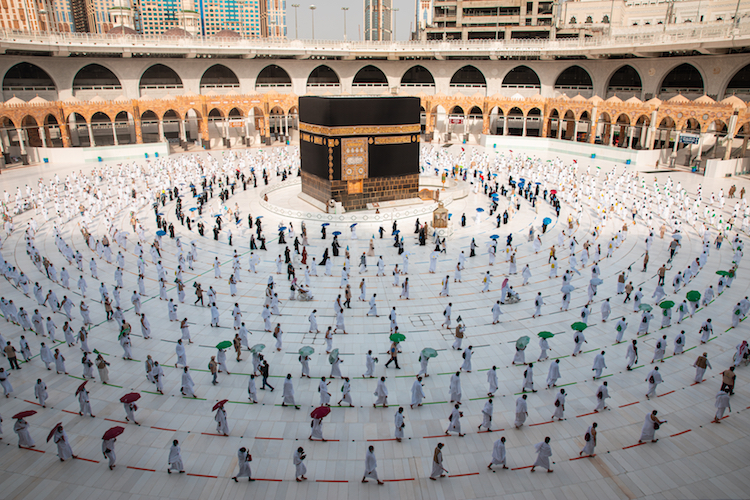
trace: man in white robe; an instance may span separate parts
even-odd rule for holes
[[[385,377],[383,376],[378,382],[374,395],[377,397],[376,401],[373,405],[374,408],[378,405],[382,405],[384,408],[388,406],[387,402],[388,392],[387,388],[385,384]]]
[[[492,470],[492,465],[497,465],[502,464],[502,469],[509,469],[506,465],[506,451],[505,444],[506,438],[502,437],[496,441],[493,446],[492,457],[490,464],[488,465],[488,469]]]
[[[556,417],[560,420],[564,420],[565,400],[566,396],[564,388],[559,390],[561,391],[557,394],[554,402],[555,410],[552,416],[553,421]]]
[[[551,364],[549,370],[548,375],[546,381],[548,389],[556,386],[556,381],[561,377],[559,368],[559,364],[560,360],[558,359],[554,361],[556,362]]]
[[[597,400],[597,405],[594,411],[598,412],[607,408],[606,401],[610,396],[608,390],[607,383],[606,381],[601,384],[597,390],[596,396]]]
[[[597,378],[601,378],[603,369],[607,369],[604,356],[606,351],[602,351],[596,355],[593,363],[592,370],[595,372],[592,380],[596,380]]]
[[[492,368],[488,372],[487,376],[488,386],[488,396],[492,397],[497,390],[498,388],[498,382],[496,370],[496,366],[492,366]]]
[[[483,419],[481,424],[478,427],[478,431],[483,425],[487,431],[491,431],[491,423],[494,409],[492,397],[485,404],[482,410],[482,415]]]
[[[498,300],[492,307],[491,311],[493,316],[493,321],[492,323],[493,325],[499,322],[499,316],[504,313],[500,310],[500,301]]]
[[[535,447],[537,454],[537,458],[535,462],[532,467],[530,472],[535,472],[535,468],[538,466],[543,467],[550,473],[554,471],[550,467],[550,460],[549,460],[552,455],[552,451],[549,443],[551,438],[546,436],[544,442],[541,442],[535,445]]]
[[[181,455],[181,450],[178,440],[173,440],[173,443],[170,449],[168,460],[168,469],[167,471],[170,475],[172,470],[179,471],[179,473],[185,473],[185,471]]]
[[[295,478],[297,482],[308,479],[304,476],[307,472],[307,469],[303,461],[306,457],[306,456],[302,447],[300,447],[293,453],[293,463],[295,466]]]
[[[444,445],[443,443],[438,443],[433,453],[432,468],[430,476],[430,480],[436,480],[440,477],[445,477],[445,470],[442,464],[443,462],[442,449]]]
[[[364,374],[363,373],[363,378],[374,378],[375,360],[372,355],[372,350],[369,350],[366,356],[366,370]]]
[[[664,382],[659,372],[659,368],[655,367],[647,376],[645,380],[648,384],[648,391],[646,394],[647,399],[650,399],[651,396],[656,396],[656,389],[659,383]]]
[[[615,341],[618,343],[622,342],[622,339],[626,329],[627,329],[628,324],[625,319],[625,317],[622,317],[618,322],[616,326],[616,330],[617,332]]]
[[[460,418],[464,415],[459,410],[460,404],[455,404],[453,409],[449,417],[449,425],[445,432],[446,436],[451,432],[457,432],[460,438],[464,435],[461,431],[461,427]]]
[[[422,400],[426,397],[423,389],[422,378],[421,376],[417,376],[417,378],[414,382],[411,389],[411,402],[410,407],[413,409],[414,406],[422,406]]]
[[[46,400],[48,396],[47,392],[47,388],[46,384],[41,380],[43,379],[38,379],[36,385],[35,383],[34,392],[35,396],[38,400],[40,405],[44,408],[46,408]]]
[[[295,403],[294,394],[294,390],[292,382],[292,377],[289,373],[284,381],[282,393],[283,399],[282,406],[286,406],[289,405],[294,406],[297,410],[301,409]]]
[[[456,372],[455,374],[451,376],[450,382],[449,384],[450,402],[460,403],[461,397],[462,395],[460,377],[460,372]]]
[[[713,369],[711,365],[707,358],[707,353],[704,352],[702,355],[697,358],[693,366],[696,367],[695,383],[699,383],[703,381],[703,377],[707,368]]]
[[[715,401],[715,406],[717,409],[713,423],[720,423],[720,421],[723,417],[724,412],[727,408],[731,414],[731,410],[729,394],[721,389],[716,396]]]
[[[362,482],[366,483],[368,478],[376,480],[378,485],[382,485],[385,483],[379,479],[377,473],[377,461],[374,452],[374,446],[369,446],[365,459],[365,470]]]
[[[465,371],[470,374],[472,369],[471,359],[473,354],[472,347],[474,346],[470,346],[466,348],[462,354],[464,361],[460,369],[461,371]]]
[[[404,430],[405,425],[404,420],[404,411],[403,407],[400,407],[394,417],[395,433],[395,437],[398,442],[401,442],[404,436]]]
[[[194,392],[194,383],[186,365],[183,370],[184,370],[181,376],[181,393],[185,396],[190,397],[197,398]]]
[[[525,393],[516,400],[515,419],[514,424],[516,428],[520,428],[524,423],[528,415],[527,402],[526,403],[527,396]]]
[[[523,384],[522,387],[522,392],[530,391],[531,392],[537,392],[533,387],[533,363],[529,363],[528,367],[524,372]]]
[[[223,406],[222,406],[217,409],[215,416],[215,420],[217,423],[217,427],[216,429],[217,433],[227,436],[229,435],[229,430],[226,411]]]

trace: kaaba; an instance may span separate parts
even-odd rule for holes
[[[367,204],[418,197],[419,171],[420,99],[415,97],[329,97],[305,96],[299,98],[299,118],[302,192],[328,206],[331,199],[340,202],[346,211],[367,209]]]

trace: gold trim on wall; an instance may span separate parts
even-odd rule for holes
[[[413,142],[413,136],[389,136],[387,137],[374,137],[374,145],[385,144],[407,144]]]
[[[361,126],[329,127],[299,122],[299,130],[315,134],[327,136],[375,135],[398,134],[421,133],[421,124],[389,126]]]

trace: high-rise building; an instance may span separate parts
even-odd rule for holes
[[[417,4],[417,20],[416,22],[417,30],[423,30],[428,27],[432,25],[433,5],[433,0],[416,0]]]
[[[286,38],[285,0],[260,0],[261,18],[261,32],[263,37],[274,38]]]
[[[52,0],[52,9],[50,12],[50,26],[54,31],[69,32],[75,31],[75,23],[71,0]]]
[[[364,36],[366,41],[388,41],[392,40],[392,19],[391,0],[364,0]]]
[[[58,31],[55,20],[53,0],[4,0],[0,6],[0,27],[8,29],[24,31]]]
[[[262,37],[260,0],[198,0],[198,12],[200,16],[201,24],[200,35],[211,36],[223,30],[233,31],[244,37]]]
[[[549,38],[554,28],[553,13],[554,2],[549,0],[442,0],[433,4],[432,23],[423,28],[420,21],[420,38],[428,40],[442,39],[451,40],[484,39],[537,38]]]

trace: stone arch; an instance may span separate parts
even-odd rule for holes
[[[724,96],[735,95],[745,101],[750,100],[750,64],[747,64],[736,72],[731,78],[726,87],[724,92]]]
[[[616,95],[623,99],[629,98],[634,96],[640,98],[642,91],[642,80],[638,71],[632,66],[627,64],[620,67],[610,75],[607,85],[606,98]]]
[[[650,123],[650,116],[643,114],[636,119],[634,127],[632,147],[636,149],[647,149],[648,147],[646,140]]]
[[[160,63],[152,65],[145,70],[141,76],[139,83],[139,92],[140,96],[148,95],[153,98],[159,97],[183,88],[183,84],[182,80],[175,70],[170,67]]]
[[[200,82],[200,89],[202,94],[204,89],[231,89],[240,87],[239,79],[233,70],[222,64],[214,64],[205,71],[202,76]]]
[[[455,88],[462,88],[466,87],[471,88],[486,88],[486,79],[483,73],[479,69],[472,65],[466,65],[455,72],[452,77],[450,83],[450,87]]]
[[[512,69],[504,76],[501,87],[503,88],[518,89],[532,89],[532,91],[539,91],[541,88],[540,80],[536,72],[527,66],[521,65]]]
[[[366,65],[358,70],[354,77],[352,86],[357,87],[377,87],[388,86],[388,81],[386,76],[381,69],[373,65]]]
[[[272,64],[265,67],[258,75],[255,86],[256,90],[264,88],[291,87],[292,83],[291,79],[287,71],[281,67],[275,64]]]
[[[664,100],[679,94],[683,94],[689,97],[694,98],[698,97],[704,93],[704,78],[698,69],[690,63],[683,63],[674,67],[664,75],[660,83],[657,98]]]
[[[106,94],[102,95],[102,91],[122,92],[122,86],[120,80],[112,70],[100,64],[93,63],[85,66],[78,71],[73,79],[72,86],[73,94],[82,98],[86,98],[86,93],[96,93],[107,98]]]
[[[326,65],[319,65],[311,71],[308,77],[306,85],[308,88],[327,87],[340,87],[340,77],[332,68]]]
[[[157,114],[152,110],[148,109],[142,111],[140,118],[142,141],[144,143],[154,143],[160,141],[160,131],[159,126],[160,120]]]
[[[77,112],[71,112],[68,116],[66,120],[71,139],[71,146],[76,147],[90,147],[91,143],[88,125],[86,118],[81,114]]]
[[[103,145],[105,146],[114,145],[114,138],[112,126],[112,121],[109,115],[102,111],[98,111],[93,113],[89,121],[90,125],[93,130],[92,132],[94,137],[95,145]]]
[[[573,96],[580,93],[583,97],[590,97],[593,93],[593,83],[590,74],[583,67],[574,65],[567,68],[559,74],[555,81],[554,90],[562,94],[564,93]]]
[[[520,107],[514,106],[509,110],[507,114],[508,118],[508,133],[505,135],[521,136],[523,133],[524,124],[525,120],[525,116],[523,111]]]
[[[525,117],[525,135],[532,137],[539,137],[542,135],[543,125],[543,113],[541,109],[535,106],[528,110]]]
[[[2,85],[5,99],[6,100],[14,95],[20,98],[28,101],[38,95],[49,100],[58,100],[58,87],[55,81],[46,70],[35,64],[25,62],[21,62],[16,64],[7,70],[4,76]]]
[[[400,85],[406,87],[435,87],[435,82],[432,73],[422,65],[415,65],[407,70],[402,76],[400,81]]]

